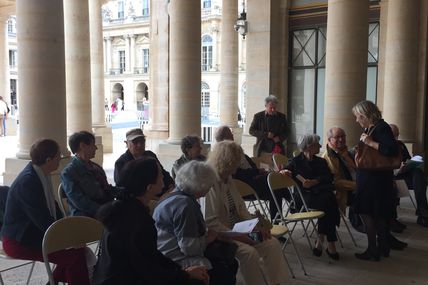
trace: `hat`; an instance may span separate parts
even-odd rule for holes
[[[136,129],[129,130],[126,134],[126,140],[128,141],[132,141],[140,137],[145,138],[145,136],[143,132],[140,128],[134,128]]]

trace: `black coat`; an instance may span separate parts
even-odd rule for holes
[[[393,171],[391,170],[382,171],[366,170],[357,169],[356,181],[357,187],[354,203],[355,211],[360,214],[366,214],[375,217],[381,217],[385,219],[389,219],[393,217],[394,213],[396,194],[393,189]],[[397,144],[390,127],[385,121],[381,120],[373,127],[375,129],[365,130],[366,134],[372,131],[370,135],[373,140],[379,144],[379,152],[386,156],[393,156],[397,154],[398,150],[398,144]]]

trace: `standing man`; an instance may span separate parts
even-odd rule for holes
[[[327,135],[328,139],[326,149],[322,156],[326,161],[334,177],[334,187],[336,191],[336,199],[340,210],[344,213],[346,213],[346,208],[349,203],[349,198],[351,198],[352,191],[356,190],[356,184],[355,180],[356,174],[356,166],[353,158],[348,150],[346,143],[346,134],[344,130],[338,127],[333,127],[328,130]]]
[[[0,96],[0,136],[6,136],[6,129],[5,125],[8,112],[9,114],[9,109],[7,103],[4,101],[2,96]]]
[[[249,133],[257,138],[257,140],[254,151],[254,155],[258,157],[266,157],[266,162],[272,165],[272,153],[280,153],[285,155],[284,141],[286,140],[288,133],[288,124],[286,115],[277,111],[278,100],[276,96],[270,95],[265,98],[265,110],[255,114],[249,130]]]
[[[145,157],[149,157],[153,158],[157,160],[162,170],[164,187],[161,194],[163,194],[174,189],[175,186],[173,178],[170,175],[163,167],[157,157],[156,154],[151,151],[145,149],[145,136],[143,132],[140,128],[130,129],[126,134],[126,141],[127,151],[123,154],[116,160],[115,165],[114,174],[114,178],[116,185],[121,186],[119,180],[120,172],[123,168],[127,162],[137,159]]]

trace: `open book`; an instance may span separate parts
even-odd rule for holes
[[[411,159],[406,161],[399,171],[399,173],[404,173],[412,170],[419,167],[423,164],[423,159],[421,156],[417,155],[416,155],[411,158]]]
[[[252,232],[256,226],[258,224],[259,220],[258,218],[253,218],[255,219],[246,220],[235,224],[232,230],[228,231],[225,231],[219,232],[223,235],[228,236],[230,237],[244,234],[248,234]]]

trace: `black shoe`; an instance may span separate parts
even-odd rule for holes
[[[314,247],[312,251],[313,251],[313,255],[317,256],[318,257],[322,256],[322,250],[317,248],[318,247]]]
[[[407,247],[407,243],[400,241],[394,237],[395,238],[390,239],[389,242],[390,249],[395,250],[403,250]]]
[[[338,252],[332,253],[329,252],[328,247],[326,250],[327,255],[332,259],[335,260],[339,260],[339,256]]]
[[[373,252],[368,249],[365,252],[361,253],[355,253],[355,257],[358,259],[363,260],[367,260],[380,261],[380,256],[378,251],[377,250]]]
[[[418,216],[417,220],[417,224],[422,226],[424,227],[428,227],[428,218],[422,217],[423,216]]]
[[[394,219],[390,221],[389,226],[390,231],[394,232],[395,233],[402,233],[405,228],[404,225],[397,221],[397,220]]]

